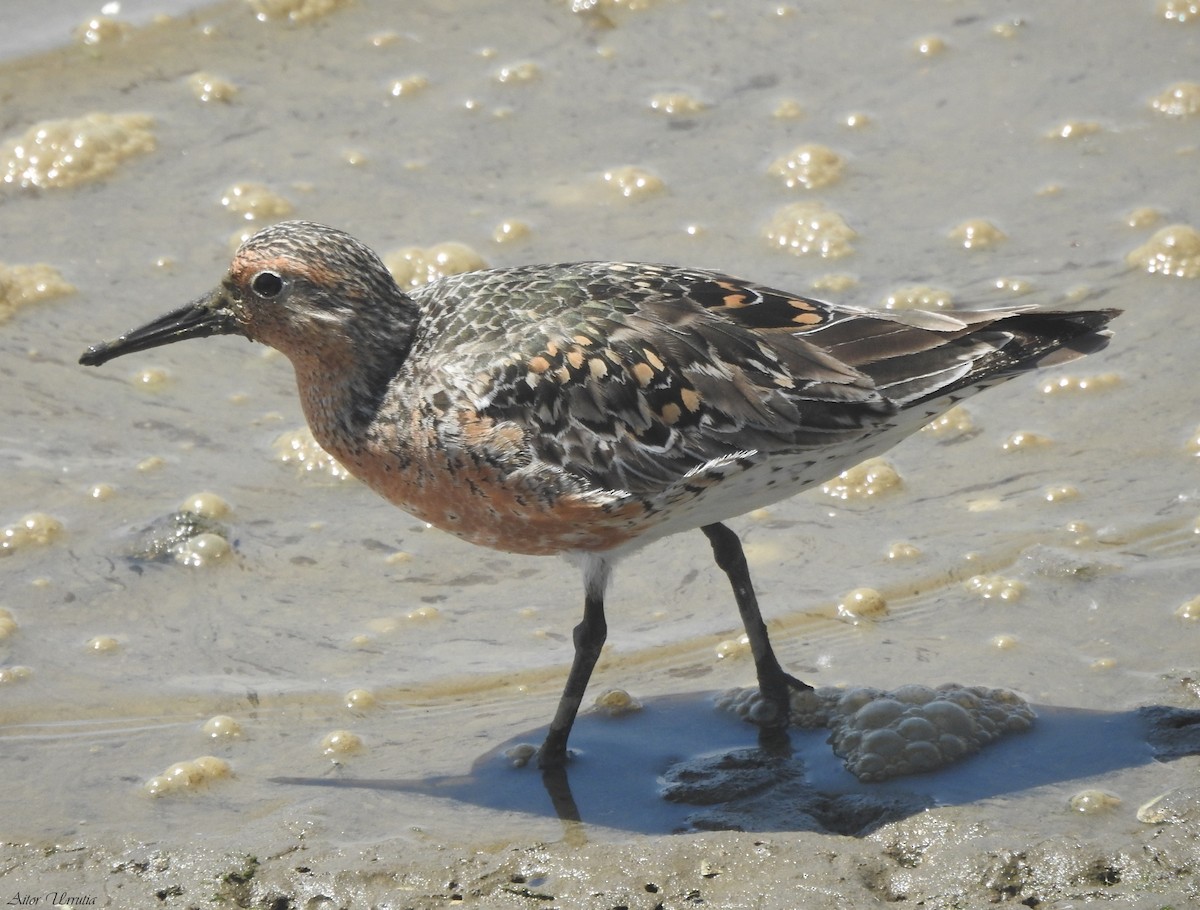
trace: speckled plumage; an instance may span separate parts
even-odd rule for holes
[[[792,683],[770,653],[737,539],[718,523],[816,484],[913,431],[961,398],[1052,359],[1070,359],[1103,346],[1114,311],[1074,312],[875,313],[780,292],[717,273],[656,265],[600,262],[518,267],[454,275],[402,293],[371,250],[342,232],[311,223],[291,222],[268,227],[242,244],[223,283],[206,298],[84,355],[85,364],[186,337],[231,332],[274,346],[292,359],[307,420],[320,443],[381,495],[415,515],[475,543],[508,551],[575,555],[584,562],[588,602],[581,630],[603,640],[603,592],[612,561],[623,552],[667,534],[701,526],[732,581],[754,648],[761,685],[776,699]],[[569,684],[542,757],[545,764],[560,763],[582,686]],[[571,680],[585,684],[592,667],[578,653]]]

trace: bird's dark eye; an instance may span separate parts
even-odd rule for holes
[[[279,295],[283,289],[283,279],[277,272],[265,270],[258,273],[252,278],[251,287],[256,295],[263,298],[273,298]]]

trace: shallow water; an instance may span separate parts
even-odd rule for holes
[[[229,338],[158,349],[91,371],[75,364],[81,350],[206,291],[226,268],[234,231],[255,227],[219,203],[235,182],[260,181],[291,202],[294,215],[344,227],[382,252],[452,239],[471,245],[492,265],[599,258],[668,261],[721,269],[798,292],[833,273],[853,280],[816,293],[872,307],[913,284],[947,289],[958,305],[1098,305],[1124,308],[1108,350],[1056,372],[1019,379],[968,402],[973,432],[917,435],[887,455],[904,483],[875,498],[840,500],[816,490],[738,521],[780,659],[812,684],[969,683],[1011,687],[1042,706],[1121,715],[1146,703],[1194,706],[1200,624],[1174,612],[1200,593],[1200,463],[1195,446],[1200,400],[1194,378],[1200,280],[1150,275],[1126,265],[1125,256],[1165,224],[1200,226],[1200,115],[1165,117],[1148,103],[1173,82],[1200,81],[1200,25],[1167,18],[1154,4],[864,3],[848,8],[682,1],[578,15],[565,3],[359,2],[309,23],[257,22],[245,3],[220,4],[90,47],[72,46],[0,67],[3,139],[42,121],[94,112],[152,114],[157,149],[122,162],[110,176],[71,188],[0,189],[3,263],[51,263],[78,291],[21,310],[1,326],[0,525],[44,512],[62,524],[61,535],[1,557],[2,599],[18,629],[0,642],[0,668],[29,667],[29,676],[0,684],[0,835],[12,842],[106,845],[119,835],[184,851],[192,841],[253,854],[280,832],[303,831],[311,850],[396,837],[413,856],[447,843],[463,851],[559,841],[564,828],[544,808],[387,790],[282,786],[274,777],[428,781],[468,773],[477,758],[548,721],[571,654],[570,632],[582,604],[577,576],[566,564],[475,549],[403,515],[358,486],[280,463],[273,442],[302,423],[287,362]],[[740,630],[728,590],[698,533],[666,540],[623,563],[609,600],[610,641],[591,691],[619,685],[640,697],[684,696],[696,753],[706,751],[700,693],[752,682],[748,654],[716,655]],[[1021,763],[982,765],[997,791],[954,800],[1019,843],[1064,832],[1121,851],[1140,803],[1195,779],[1195,757],[1162,764],[1126,763],[1042,780]],[[232,556],[203,567],[135,561],[127,555],[140,531],[206,489],[227,500]],[[795,256],[768,243],[761,230],[782,205],[819,200],[858,232],[848,257]],[[804,143],[827,145],[846,160],[841,178],[820,189],[789,188],[766,173],[771,161]],[[234,774],[197,792],[149,798],[143,784],[176,762],[210,753],[228,760]],[[634,785],[588,836],[606,841],[653,828],[611,812],[659,813],[653,790]],[[853,625],[836,616],[839,597],[863,585],[886,595],[888,615]],[[1068,815],[1065,800],[1086,783],[1122,797],[1110,815]],[[647,169],[662,190],[625,198],[602,175],[624,165]],[[989,249],[967,249],[947,235],[975,217],[995,224],[1007,238]],[[239,87],[230,103],[198,101],[184,80],[204,69]],[[660,748],[634,739],[611,752],[640,781]],[[984,598],[965,583],[983,574],[1023,583],[1016,599]],[[330,760],[321,737],[343,728],[362,737],[363,750]],[[679,115],[652,110],[653,96],[681,91],[704,108]],[[243,735],[215,742],[200,727],[215,714],[235,717]],[[754,733],[712,714],[713,749]],[[498,244],[492,231],[507,218],[529,224],[528,238]],[[1044,393],[1043,383],[1087,376],[1095,388]],[[389,85],[417,73],[429,86],[395,98]],[[346,692],[368,688],[377,706],[347,710]],[[1003,446],[1019,430],[1048,437],[1045,445]],[[503,68],[532,61],[532,78],[498,78]],[[887,557],[899,540],[920,548],[916,558]],[[936,35],[945,50],[923,55],[915,45]],[[1130,213],[1147,206],[1160,214],[1129,227]],[[1022,279],[1030,293],[997,287],[997,279]]]

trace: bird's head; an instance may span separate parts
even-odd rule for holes
[[[319,357],[334,349],[352,348],[357,338],[386,326],[390,329],[412,322],[412,302],[402,293],[376,253],[343,231],[311,222],[293,221],[272,225],[251,236],[240,246],[225,277],[216,288],[182,307],[107,342],[89,347],[79,362],[95,366],[119,356],[191,338],[220,334],[235,334],[270,345],[293,359]]]

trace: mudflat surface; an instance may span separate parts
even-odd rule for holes
[[[599,4],[359,1],[298,21],[233,2],[130,27],[97,25],[95,39],[0,65],[0,174],[0,264],[50,267],[75,290],[23,307],[6,271],[0,329],[0,608],[0,897],[102,906],[403,907],[864,907],[899,901],[935,906],[1188,906],[1200,896],[1200,769],[1187,710],[1200,707],[1200,451],[1195,339],[1200,335],[1200,278],[1149,272],[1138,249],[1157,235],[1168,270],[1196,274],[1184,250],[1200,223],[1200,23],[1184,4],[1101,0],[1086,5],[936,2],[835,5],[681,2]],[[758,753],[754,729],[713,708],[713,693],[753,682],[730,593],[699,533],[665,540],[621,564],[609,601],[610,640],[592,689],[624,688],[645,705],[632,716],[583,715],[565,788],[503,759],[511,745],[538,741],[564,678],[582,597],[576,572],[561,562],[478,550],[401,514],[351,480],[284,460],[279,440],[303,425],[287,362],[232,338],[191,342],[83,369],[81,350],[194,298],[220,279],[238,234],[286,214],[344,227],[383,253],[456,241],[491,265],[582,259],[663,261],[715,268],[779,287],[879,308],[894,303],[1123,307],[1108,350],[1063,369],[1016,380],[966,403],[967,417],[916,435],[885,456],[902,482],[887,490],[817,489],[737,521],[780,659],[813,685],[967,684],[1013,688],[1037,708],[1036,726],[940,773],[863,785],[844,771],[819,732],[796,731],[790,756]],[[144,559],[171,515],[202,492],[229,553]],[[36,126],[92,116],[91,129],[63,178],[27,161]],[[229,767],[206,784],[151,795],[146,784],[177,764],[209,754]],[[887,612],[854,622],[837,604],[863,586],[883,594]]]

